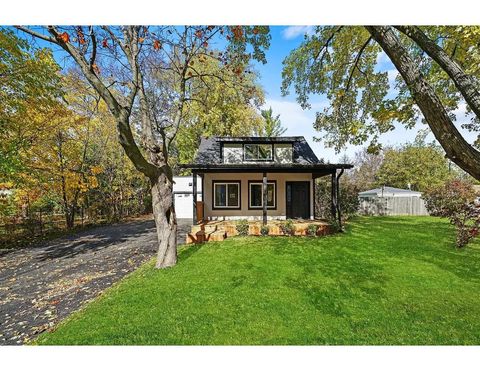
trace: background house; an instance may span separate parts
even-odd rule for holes
[[[359,211],[361,214],[372,215],[429,215],[425,205],[424,201],[421,197],[422,193],[406,189],[402,189],[384,186],[382,187],[373,189],[362,192],[359,193]]]
[[[193,219],[193,182],[191,176],[176,176],[173,178],[174,182],[173,189],[175,210],[177,218],[182,219]],[[201,184],[198,184],[198,193],[199,191],[198,199],[201,203],[202,199],[201,193],[202,189]]]

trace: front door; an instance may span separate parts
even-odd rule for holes
[[[290,182],[286,182],[286,217],[289,219],[309,219],[310,213],[310,182],[306,181],[294,181]]]

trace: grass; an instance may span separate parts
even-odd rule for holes
[[[40,335],[37,344],[480,344],[480,243],[476,241],[463,250],[454,249],[454,230],[445,221],[429,217],[362,217],[354,220],[348,227],[346,233],[322,238],[296,237],[246,237],[230,238],[223,242],[181,247],[178,266],[162,271],[154,270],[152,261],[145,265],[64,322],[53,332]]]

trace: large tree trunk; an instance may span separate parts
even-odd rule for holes
[[[173,201],[173,185],[171,180],[163,173],[151,181],[152,206],[156,227],[159,246],[157,256],[156,268],[164,268],[174,266],[177,260],[177,224]]]
[[[460,133],[451,120],[441,102],[431,86],[426,81],[423,77],[418,67],[414,62],[390,26],[367,26],[366,28],[390,58],[393,63],[405,81],[413,97],[423,114],[425,119],[432,131],[434,135],[445,151],[448,158],[449,158],[461,168],[480,181],[480,152],[467,142]]]
[[[452,80],[459,91],[476,116],[480,118],[480,92],[478,89],[478,85],[474,77],[465,73],[460,64],[456,61],[447,53],[424,33],[419,27],[413,26],[394,26],[400,31],[412,39],[424,51],[445,71]]]

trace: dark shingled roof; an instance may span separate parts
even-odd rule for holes
[[[350,164],[330,164],[318,159],[302,135],[294,137],[219,137],[201,138],[201,142],[195,159],[193,163],[180,165],[180,167],[187,169],[208,171],[209,172],[241,171],[246,172],[264,171],[275,172],[313,172],[317,174],[329,174],[334,172],[338,169],[349,169],[354,166]],[[241,163],[239,164],[223,163],[221,156],[221,147],[224,142],[235,143],[292,143],[293,149],[293,163],[288,164],[272,162]]]
[[[310,147],[303,136],[297,136],[293,137],[219,137],[201,138],[201,142],[195,159],[193,164],[200,165],[209,165],[222,164],[221,151],[221,142],[246,143],[258,142],[271,143],[292,143],[293,147],[293,163],[304,165],[321,164],[324,162],[319,160]]]

